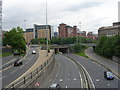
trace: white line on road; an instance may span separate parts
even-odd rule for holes
[[[93,82],[91,77],[90,76],[88,72],[85,68],[85,67],[82,66],[84,65],[82,65],[78,62],[82,67],[85,71],[90,79],[90,80],[92,84],[94,89],[95,89],[95,86]]]
[[[78,79],[74,78],[73,80],[76,81]]]
[[[3,76],[5,77],[1,77],[0,79],[2,79],[8,76]]]
[[[79,70],[79,74],[81,82],[81,88],[83,88],[83,83],[82,78]]]
[[[27,65],[29,62],[26,62]]]
[[[24,67],[24,66],[23,64],[20,68]]]
[[[17,70],[12,71],[14,72],[10,72],[13,73]]]

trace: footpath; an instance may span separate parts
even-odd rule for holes
[[[95,62],[103,66],[114,73],[119,79],[120,77],[120,72],[119,74],[120,65],[117,63],[111,60],[100,56],[94,53],[93,48],[91,47],[89,47],[85,52],[88,57],[90,58]]]

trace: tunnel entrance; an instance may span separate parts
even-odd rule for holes
[[[69,53],[69,48],[54,48],[55,52],[55,54],[59,52],[65,53]]]
[[[66,53],[68,53],[68,48],[59,48],[59,52]]]

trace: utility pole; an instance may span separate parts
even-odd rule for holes
[[[81,30],[81,22],[79,22],[80,26],[80,32]],[[80,44],[81,42],[81,36],[80,37]],[[81,35],[81,31],[80,34]]]
[[[26,42],[27,42],[27,38],[26,27],[26,20],[24,20],[24,25],[25,37]]]
[[[48,23],[47,18],[47,0],[46,1],[46,39],[47,47],[47,51],[46,56],[48,56],[48,25],[47,21]]]

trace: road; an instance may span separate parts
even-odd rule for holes
[[[27,56],[23,59],[23,65],[16,67],[12,66],[7,69],[3,71],[2,72],[2,77],[0,79],[2,79],[2,87],[4,87],[9,84],[15,80],[28,70],[36,61],[37,60],[39,55],[38,54],[34,54],[30,53],[32,52],[32,50],[38,50],[34,48],[32,49],[32,47],[28,52]]]
[[[81,83],[80,74],[78,69],[76,65],[68,58],[62,55],[58,54],[54,56],[56,57],[56,63],[54,69],[49,77],[45,80],[43,84],[41,84],[39,88],[47,88],[54,83],[56,83],[60,84],[61,88],[81,88]],[[33,88],[37,88],[34,86],[35,82],[39,82],[39,78],[34,82],[33,83],[29,88],[31,87]]]
[[[5,65],[3,64],[10,62],[8,61],[14,60],[19,58],[19,56],[15,56],[11,55],[10,56],[4,57],[0,60],[2,60],[2,65]]]
[[[93,49],[94,48],[90,47],[86,50],[86,54],[92,59],[98,63],[99,63],[108,68],[112,71],[117,75],[119,72],[118,72],[120,65],[119,64],[114,62],[114,61],[108,59],[100,56],[94,53]]]
[[[113,80],[106,80],[104,77],[104,71],[108,70],[107,69],[92,61],[91,59],[87,58],[86,58],[72,54],[64,54],[67,56],[79,62],[86,70],[89,74],[95,86],[95,88],[118,88],[118,80],[115,76],[115,79]]]

